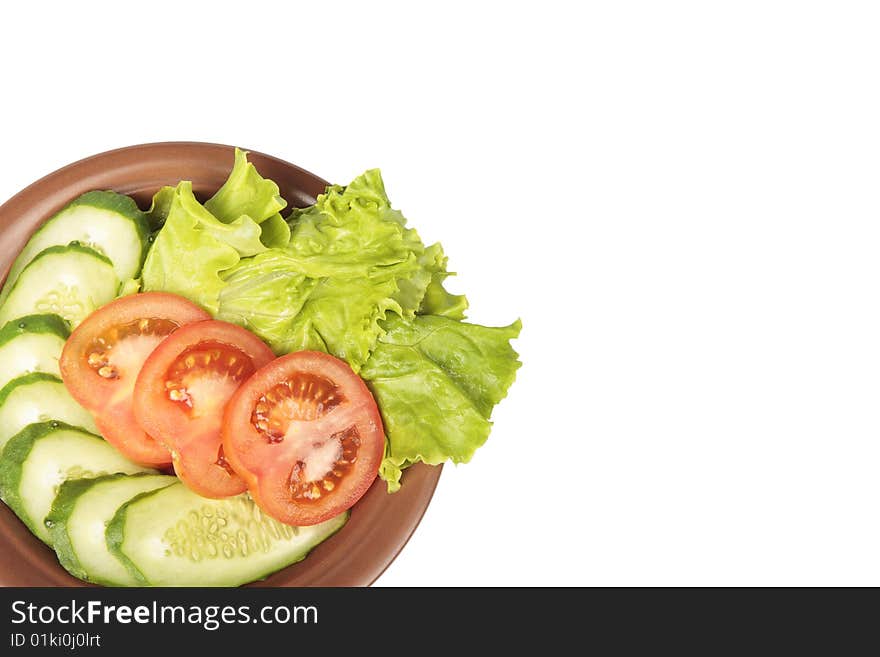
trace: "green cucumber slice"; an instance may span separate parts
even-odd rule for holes
[[[0,310],[0,325],[22,316],[37,313],[55,313],[75,326],[96,308],[105,304],[114,298],[120,286],[120,282],[109,259],[92,249],[75,243],[64,246],[53,246],[42,251],[26,266],[12,283],[12,287]]]
[[[60,375],[58,361],[69,332],[66,323],[57,315],[29,315],[8,322],[0,331],[0,389],[16,377],[35,372],[43,372]]]
[[[7,277],[8,287],[14,283],[22,271],[36,256],[49,247],[66,245],[77,242],[107,256],[112,263],[118,280],[122,281],[138,276],[148,247],[149,225],[146,217],[130,197],[110,191],[90,191],[76,199],[42,225],[32,236],[14,262]],[[0,304],[4,301],[10,290],[5,288],[0,297]]]
[[[215,586],[236,586],[261,579],[289,565],[305,558],[314,547],[341,529],[349,515],[345,513],[318,525],[307,527],[292,527],[278,522],[263,514],[247,494],[219,500],[200,497],[178,482],[162,489],[142,494],[122,505],[107,527],[106,540],[111,553],[117,556],[141,585],[202,587]]]
[[[91,414],[78,404],[69,393],[61,379],[51,374],[38,372],[19,377],[9,382],[0,391],[0,451],[11,438],[28,425],[35,423],[56,420],[81,427],[92,433],[100,433]]]
[[[133,475],[114,474],[92,479],[74,479],[62,483],[45,522],[49,530],[50,540],[63,567],[77,578],[106,586],[136,586],[138,583],[121,562],[108,551],[105,538],[106,527],[120,506],[136,495],[170,485],[178,481],[176,477],[164,475],[137,474]]]
[[[67,480],[116,473],[157,472],[128,460],[100,437],[82,429],[56,421],[31,424],[9,440],[0,458],[0,496],[38,538],[49,544],[50,536],[44,520],[62,483]]]

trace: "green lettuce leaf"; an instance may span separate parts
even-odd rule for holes
[[[453,295],[444,288],[444,281],[450,274],[444,271],[435,271],[427,288],[418,312],[423,315],[436,315],[458,320],[464,320],[469,303],[465,295]]]
[[[247,215],[257,223],[261,223],[279,213],[287,204],[280,195],[279,188],[276,183],[261,176],[252,163],[247,161],[247,152],[236,148],[233,168],[226,182],[205,204],[206,209],[223,223],[232,223],[243,215]]]
[[[344,359],[357,371],[363,365],[384,330],[381,322],[391,313],[410,318],[415,315],[436,273],[445,270],[446,259],[439,244],[425,247],[415,230],[407,228],[404,216],[390,206],[379,171],[371,169],[347,186],[329,186],[312,207],[294,211],[289,220],[291,231],[287,245],[244,260],[222,276],[226,284],[219,295],[219,317],[248,327],[279,353],[305,349],[319,349]]]
[[[163,227],[157,234],[145,262],[142,274],[144,291],[159,290],[175,293],[190,299],[212,312],[217,312],[219,291],[224,285],[219,273],[236,265],[241,258],[265,251],[266,247],[260,242],[260,226],[244,214],[231,223],[221,223],[194,198],[191,182],[183,181],[173,190]],[[168,192],[163,188],[158,194],[167,196]]]
[[[425,249],[416,231],[405,227],[406,221],[401,212],[391,209],[380,172],[374,169],[367,171],[344,187],[337,185],[328,186],[325,193],[319,196],[315,205],[305,209],[295,210],[290,219],[292,233],[289,249],[299,257],[318,256],[336,262],[347,262],[365,266],[384,266],[405,260],[414,251],[420,255]]]
[[[151,205],[146,214],[152,230],[154,231],[160,229],[164,224],[169,212],[176,193],[176,188],[171,186],[163,186],[153,197]]]
[[[506,395],[520,363],[509,341],[519,336],[522,323],[518,321],[506,327],[495,328],[463,323],[446,317],[418,316],[409,321],[394,317],[385,323],[386,330],[360,372],[374,394],[383,418],[387,438],[386,453],[380,472],[391,493],[398,489],[402,470],[417,461],[434,465],[450,460],[456,463],[467,462],[488,437],[491,427],[490,419],[493,407]]]
[[[280,213],[277,213],[260,224],[261,230],[260,239],[264,246],[271,248],[281,248],[286,246],[290,239],[291,231],[289,225],[282,217]]]
[[[307,349],[325,351],[347,361],[356,369],[367,359],[380,331],[378,324],[388,310],[397,310],[399,306],[389,297],[394,290],[394,280],[375,281],[365,278],[313,278],[292,267],[284,254],[273,251],[240,264],[227,275],[225,288],[220,293],[219,318],[244,326],[263,338],[277,354]]]
[[[300,255],[320,255],[334,260],[381,267],[409,259],[407,267],[397,273],[398,289],[393,296],[400,306],[403,317],[412,317],[416,311],[426,314],[436,314],[462,319],[468,304],[464,295],[450,295],[443,287],[443,280],[450,275],[446,270],[447,260],[439,243],[426,247],[415,230],[407,228],[404,216],[390,205],[380,171],[375,169],[365,172],[346,187],[331,186],[312,208],[293,212],[294,225],[290,248]]]

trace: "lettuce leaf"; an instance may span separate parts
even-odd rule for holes
[[[410,261],[371,271],[351,272],[363,269],[315,257],[302,259],[280,249],[273,250],[242,262],[224,275],[225,286],[220,292],[218,318],[244,326],[260,336],[278,354],[307,349],[320,350],[344,359],[357,371],[367,359],[378,338],[383,332],[381,322],[389,312],[403,315],[403,310],[394,297],[398,289],[394,272],[409,267]]]
[[[425,249],[416,231],[405,227],[406,221],[401,212],[391,209],[380,171],[374,168],[357,177],[347,186],[329,185],[325,193],[319,196],[315,205],[294,211],[290,218],[292,233],[288,250],[301,258],[318,257],[339,264],[346,263],[366,268],[386,266],[406,260],[412,254],[421,255]]]
[[[466,295],[453,295],[444,288],[444,280],[452,274],[444,271],[435,271],[427,288],[418,312],[423,315],[436,315],[458,320],[464,320],[469,304]]]
[[[378,324],[388,310],[398,311],[399,307],[390,296],[396,288],[393,279],[375,280],[365,277],[313,277],[303,272],[314,269],[316,262],[306,267],[282,251],[274,250],[243,262],[226,276],[226,286],[220,293],[219,318],[244,326],[263,338],[277,354],[307,349],[320,350],[344,359],[356,369],[366,360],[381,330]]]
[[[252,163],[247,161],[247,152],[236,147],[233,168],[227,180],[214,196],[205,203],[205,207],[211,214],[224,223],[231,223],[243,215],[247,215],[257,223],[261,223],[279,213],[287,204],[280,195],[279,188],[276,183],[261,176]]]
[[[291,231],[287,245],[243,261],[223,275],[225,285],[219,295],[219,318],[245,326],[265,340],[278,353],[315,348],[343,358],[358,372],[384,331],[381,322],[391,313],[410,319],[420,307],[426,291],[437,272],[445,271],[446,259],[439,243],[426,248],[415,230],[407,228],[404,216],[390,206],[379,170],[369,170],[346,187],[330,186],[310,208],[295,210],[289,220]]]
[[[281,248],[287,245],[290,239],[291,231],[289,225],[282,217],[280,213],[277,213],[260,224],[261,230],[260,239],[264,246],[271,248]]]
[[[260,241],[260,226],[245,214],[230,223],[222,223],[203,207],[193,195],[191,182],[181,181],[171,194],[164,187],[157,195],[163,198],[154,201],[154,207],[167,203],[167,212],[163,227],[157,234],[145,262],[142,274],[144,291],[161,290],[178,294],[192,300],[212,312],[217,312],[219,291],[224,285],[219,273],[236,265],[242,257],[251,256],[267,249]]]
[[[465,295],[450,295],[443,287],[443,281],[451,274],[446,271],[447,259],[439,242],[425,248],[416,230],[406,227],[406,220],[400,212],[392,208],[388,199],[380,171],[372,168],[346,186],[330,186],[313,207],[295,212],[290,248],[301,255],[319,255],[362,265],[382,267],[409,259],[408,266],[397,276],[398,290],[393,296],[400,306],[402,317],[412,317],[416,311],[426,314],[437,314],[462,319],[468,304]]]
[[[386,453],[379,473],[392,493],[399,488],[402,470],[417,461],[435,465],[449,460],[459,464],[469,461],[476,449],[485,443],[491,428],[490,416],[494,407],[505,396],[521,363],[509,342],[520,334],[521,322],[497,328],[469,324],[440,316],[418,316],[409,321],[394,317],[385,323],[387,329],[360,372],[376,398],[382,416],[387,438]]]
[[[163,226],[166,220],[176,193],[176,187],[168,186],[163,186],[153,197],[151,205],[146,214],[152,230],[158,230]]]

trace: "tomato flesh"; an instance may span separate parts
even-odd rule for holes
[[[277,359],[254,374],[236,393],[227,406],[223,429],[225,456],[247,483],[252,496],[267,514],[286,524],[307,525],[320,523],[352,507],[375,480],[384,451],[385,436],[376,404],[362,380],[343,362],[329,355],[317,352],[298,352]]]
[[[205,497],[220,498],[238,494],[246,490],[246,485],[230,466],[223,452],[221,441],[221,428],[226,404],[241,384],[259,368],[274,358],[274,354],[259,338],[238,326],[215,320],[209,320],[191,324],[181,329],[159,345],[146,361],[137,380],[134,393],[134,412],[138,422],[170,449],[175,472],[188,487]]]
[[[250,357],[237,347],[217,342],[205,341],[187,349],[178,356],[167,371],[165,385],[169,400],[181,404],[192,418],[210,416],[221,417],[225,404],[242,382],[251,376],[256,369]]]
[[[89,367],[104,379],[120,379],[125,387],[133,388],[134,382],[144,361],[160,342],[181,325],[171,319],[161,318],[142,318],[111,327],[93,339],[86,356]]]
[[[165,466],[172,462],[170,452],[163,444],[141,428],[134,417],[132,406],[133,389],[142,365],[158,344],[182,325],[209,317],[206,312],[182,297],[164,293],[144,293],[120,298],[95,311],[72,333],[65,346],[59,363],[63,379],[72,396],[94,416],[98,427],[105,439],[131,460],[148,465]]]
[[[324,416],[346,400],[337,386],[325,378],[310,374],[302,374],[293,381],[282,381],[258,398],[251,419],[252,426],[263,435],[267,443],[280,443],[286,440],[290,446],[287,456],[293,464],[289,478],[291,498],[303,503],[319,500],[324,492],[332,492],[339,480],[348,474],[357,457],[360,441],[356,428],[352,427],[326,436],[317,436],[313,441],[297,440],[296,429],[304,426],[298,423],[313,421]]]

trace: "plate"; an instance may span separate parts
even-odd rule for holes
[[[0,271],[5,279],[11,263],[38,226],[78,195],[93,189],[109,189],[133,196],[142,208],[148,208],[153,194],[163,185],[176,185],[179,180],[192,180],[195,193],[204,200],[224,183],[233,164],[234,147],[219,144],[172,142],[133,146],[96,155],[65,167],[37,181],[0,206]],[[428,506],[442,469],[419,464],[405,470],[400,491],[389,496],[383,481],[377,480],[352,510],[351,519],[341,531],[318,547],[304,560],[249,586],[289,587],[310,586],[366,586],[374,582],[400,552],[416,528]],[[5,505],[0,505],[0,585],[29,587],[52,586],[86,586],[59,566],[53,551],[33,536]],[[248,157],[262,175],[275,181],[291,207],[311,205],[328,182],[302,169],[275,157],[251,151]]]

